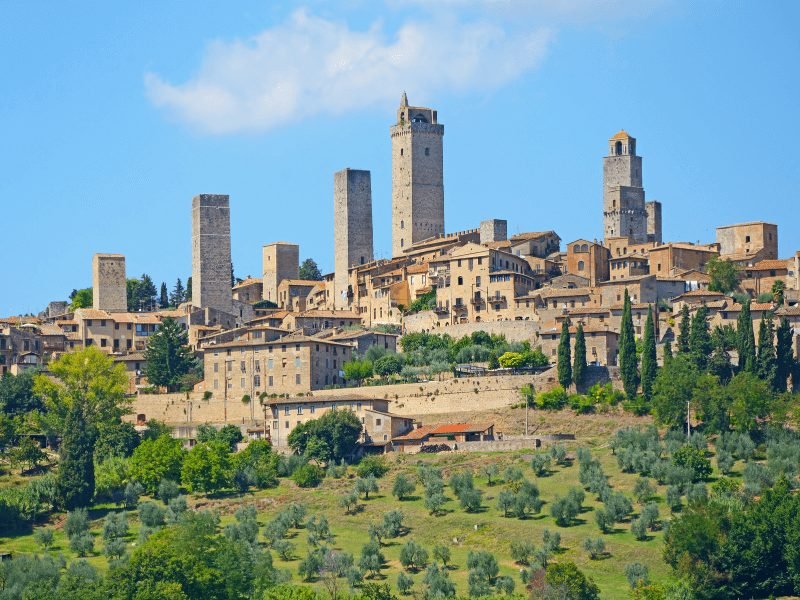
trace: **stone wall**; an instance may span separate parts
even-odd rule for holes
[[[515,320],[511,321],[487,321],[456,324],[452,324],[435,328],[432,333],[447,334],[455,338],[459,338],[477,331],[484,331],[490,334],[504,335],[509,342],[535,341],[539,329],[539,323],[535,321]],[[431,331],[438,320],[432,311],[423,311],[413,315],[406,316],[404,320],[405,333],[425,331]]]
[[[284,279],[299,279],[299,246],[288,242],[276,242],[264,246],[262,251],[263,299],[278,304],[278,286]]]
[[[334,173],[334,307],[341,310],[348,308],[347,290],[349,281],[348,273],[350,268],[357,265],[373,261],[373,235],[371,181],[370,171],[345,169]]]
[[[192,305],[201,308],[212,308],[225,313],[233,313],[231,281],[231,248],[229,195],[200,194],[192,199]]]
[[[125,258],[123,254],[94,254],[92,264],[93,292],[93,309],[112,312],[128,312]]]
[[[648,240],[660,244],[662,243],[662,204],[658,201],[651,201],[646,202],[647,220],[647,230]]]

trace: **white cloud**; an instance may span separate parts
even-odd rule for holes
[[[494,89],[539,66],[554,34],[545,27],[509,30],[487,20],[464,22],[444,16],[418,22],[408,21],[389,37],[380,23],[374,23],[367,31],[354,31],[343,22],[326,20],[299,9],[285,22],[246,40],[218,41],[209,45],[198,73],[186,83],[174,84],[153,73],[145,74],[146,92],[152,103],[198,131],[215,134],[262,131],[310,116],[341,113],[376,105],[397,102],[402,91],[406,89],[413,104],[446,90]]]

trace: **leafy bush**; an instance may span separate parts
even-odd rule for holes
[[[538,393],[534,402],[534,403],[537,408],[545,410],[559,410],[565,407],[568,400],[568,395],[562,386],[557,386],[550,390]]]
[[[359,463],[356,470],[358,476],[364,478],[370,475],[374,476],[376,478],[380,478],[388,472],[390,468],[385,456],[370,455],[363,458]]]
[[[547,454],[535,454],[531,460],[530,466],[537,477],[543,477],[549,474],[550,458]]]
[[[401,501],[413,494],[416,488],[415,484],[408,478],[400,472],[395,479],[392,490],[392,495]]]
[[[587,552],[592,560],[594,560],[605,554],[605,541],[599,537],[597,538],[586,538],[583,543],[583,547]]]
[[[319,466],[309,463],[307,463],[296,469],[292,475],[291,478],[300,488],[307,488],[316,487],[320,484],[324,477],[324,472]]]
[[[712,470],[710,461],[705,456],[705,452],[692,446],[683,446],[676,451],[672,457],[672,461],[676,466],[688,468],[692,471],[692,475],[693,481],[699,481],[707,479],[710,475]]]

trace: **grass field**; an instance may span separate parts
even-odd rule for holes
[[[585,538],[602,536],[594,520],[594,512],[601,504],[587,492],[583,512],[571,527],[559,527],[550,515],[549,505],[557,495],[565,495],[570,488],[578,486],[578,465],[552,466],[549,476],[536,478],[528,463],[532,451],[500,453],[445,453],[437,455],[395,455],[390,457],[392,468],[379,482],[381,490],[367,501],[361,500],[357,513],[348,515],[338,505],[339,498],[353,487],[354,479],[353,468],[343,479],[326,479],[317,489],[301,489],[285,478],[277,488],[229,497],[191,497],[190,504],[193,508],[219,510],[222,526],[234,519],[233,514],[240,505],[253,504],[257,507],[259,522],[262,526],[277,512],[292,502],[305,503],[309,514],[326,515],[334,535],[333,547],[353,553],[357,561],[362,546],[367,540],[369,523],[379,522],[386,511],[397,508],[402,510],[410,530],[404,537],[388,541],[383,551],[387,561],[380,578],[394,587],[400,569],[399,556],[401,545],[412,538],[430,551],[435,544],[445,544],[451,548],[453,567],[450,574],[460,594],[467,593],[466,555],[470,550],[483,549],[495,553],[503,574],[512,575],[520,591],[519,566],[510,558],[510,543],[515,540],[528,540],[540,547],[545,528],[561,534],[561,548],[552,560],[572,560],[598,584],[604,598],[628,598],[630,590],[623,571],[628,563],[639,562],[648,565],[651,581],[664,582],[669,579],[669,569],[662,559],[662,532],[653,532],[647,541],[636,541],[630,531],[628,522],[619,524],[614,532],[603,536],[608,554],[600,560],[591,560],[581,546]],[[394,478],[402,472],[416,480],[417,464],[422,461],[441,467],[445,480],[455,471],[467,469],[473,472],[476,486],[483,492],[483,509],[475,514],[464,513],[448,488],[444,515],[431,516],[423,505],[422,488],[418,483],[416,496],[400,503],[390,493]],[[496,496],[503,488],[502,481],[490,487],[481,473],[481,466],[497,462],[501,472],[508,465],[519,466],[527,478],[537,483],[545,503],[540,514],[528,519],[504,518],[496,506]],[[621,473],[603,436],[582,442],[600,460],[613,488],[630,496],[638,475]],[[107,568],[100,535],[103,516],[110,510],[121,510],[111,505],[100,505],[92,511],[95,553],[87,559],[100,569]],[[291,571],[294,582],[301,582],[297,572],[299,561],[308,551],[305,530],[294,531],[295,557],[290,561],[275,560],[276,566]],[[0,537],[0,547],[17,553],[41,552],[34,541],[32,530],[12,537]],[[56,529],[55,543],[49,552],[62,554],[68,559],[74,558],[62,529],[64,519],[61,514],[48,524]],[[129,550],[133,549],[138,536],[136,510],[129,513]],[[663,501],[665,488],[659,485],[657,501],[663,519],[670,514]],[[412,574],[416,588],[421,588],[422,573]],[[577,445],[568,445],[569,456],[574,458]]]

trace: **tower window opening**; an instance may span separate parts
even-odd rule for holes
[[[426,157],[430,155],[430,148],[428,147],[426,147],[424,152]]]
[[[617,141],[615,145],[615,154],[617,155],[621,155],[622,153],[622,143],[619,141]]]
[[[402,147],[400,150],[400,155],[403,156],[404,154],[404,150]]]

